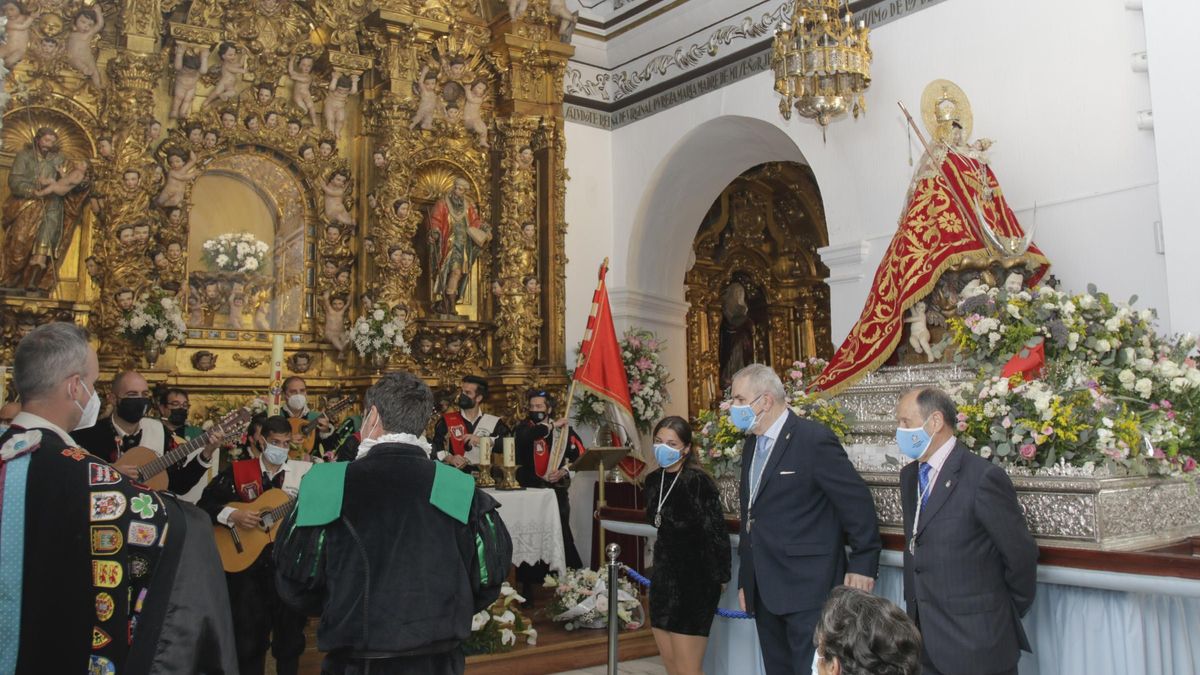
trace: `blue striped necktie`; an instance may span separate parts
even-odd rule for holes
[[[929,495],[928,488],[932,471],[931,465],[927,462],[921,462],[919,468],[919,495],[921,508],[923,511],[928,501]]]

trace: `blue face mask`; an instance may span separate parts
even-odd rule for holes
[[[270,464],[278,466],[284,464],[288,458],[288,449],[286,448],[271,444],[267,444],[263,452],[264,459]]]
[[[928,448],[932,440],[931,436],[923,427],[928,421],[928,417],[919,428],[896,428],[896,441],[904,455],[915,460],[920,458]]]
[[[734,427],[743,432],[748,432],[754,425],[759,417],[753,412],[753,406],[762,396],[761,394],[748,404],[744,405],[732,405],[729,410],[729,418]]]
[[[670,467],[682,459],[682,452],[668,445],[661,443],[654,445],[654,453],[657,463],[664,468]]]

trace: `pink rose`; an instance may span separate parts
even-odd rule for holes
[[[963,421],[959,421],[956,426],[957,430],[961,432],[966,431],[968,427],[967,423]]]
[[[1196,469],[1197,465],[1196,460],[1192,457],[1189,456],[1185,458],[1182,469],[1184,473],[1188,473],[1192,472]]]
[[[1020,446],[1019,453],[1022,458],[1026,460],[1032,460],[1036,454],[1037,446],[1031,443]]]
[[[960,421],[964,421],[968,419],[966,413],[960,412],[958,413],[957,414],[957,420]]]
[[[798,370],[793,370],[789,372],[789,377],[794,380],[801,380],[803,377],[803,373]]]
[[[1045,436],[1049,436],[1053,434],[1053,428],[1049,426],[1047,426],[1042,429],[1042,435]]]
[[[1012,424],[1011,417],[1007,416],[1002,419],[1001,426],[1006,429],[1011,428]]]

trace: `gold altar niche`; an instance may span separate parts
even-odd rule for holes
[[[515,19],[499,1],[221,0],[30,0],[10,8],[9,41],[0,55],[11,66],[6,88],[14,97],[4,116],[0,198],[6,205],[0,355],[8,359],[18,338],[40,322],[72,316],[93,330],[105,372],[132,366],[147,370],[152,381],[185,385],[201,402],[268,388],[272,339],[285,336],[285,374],[303,374],[313,390],[366,386],[373,374],[393,366],[414,369],[436,386],[454,385],[467,371],[488,375],[498,396],[515,403],[528,385],[564,389],[565,184],[561,81],[572,23],[551,0],[521,3]],[[124,337],[122,320],[143,299],[165,295],[182,307],[189,337],[154,362],[143,346]],[[351,332],[355,319],[380,313],[402,318],[410,351],[370,360],[358,357]],[[9,234],[23,213],[21,236]],[[16,165],[27,179],[8,180]]]
[[[715,201],[706,215],[693,244],[695,262],[685,277],[689,305],[687,334],[689,359],[688,378],[689,413],[693,415],[718,404],[733,375],[742,366],[757,362],[767,363],[781,373],[791,369],[793,362],[815,356],[827,358],[831,354],[829,289],[825,282],[829,273],[816,251],[827,244],[827,230],[819,189],[809,167],[791,162],[775,162],[752,167],[729,184]]]

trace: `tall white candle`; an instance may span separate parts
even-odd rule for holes
[[[505,437],[503,441],[503,466],[508,467],[515,467],[515,439],[512,437]]]
[[[283,357],[284,353],[284,335],[273,335],[271,365],[271,398],[269,408],[269,415],[274,416],[280,413],[282,394]]]

